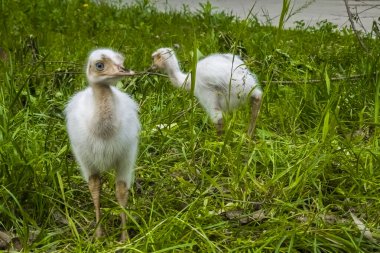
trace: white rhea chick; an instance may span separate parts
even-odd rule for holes
[[[194,94],[207,112],[212,121],[216,126],[218,135],[223,134],[223,118],[222,113],[234,109],[243,103],[249,98],[251,102],[251,118],[248,133],[252,138],[255,129],[256,121],[261,105],[263,92],[258,83],[256,76],[250,72],[245,64],[238,56],[230,54],[213,54],[199,61],[197,65]],[[183,87],[187,90],[191,90],[191,78],[190,74],[184,73],[181,70],[173,49],[169,48],[160,48],[152,54],[153,64],[153,68],[157,68],[164,71],[168,74],[173,85],[177,87]]]
[[[86,71],[89,87],[73,96],[65,109],[68,133],[73,152],[80,167],[83,177],[88,183],[95,209],[97,227],[96,232],[96,238],[102,237],[102,229],[100,225],[100,205],[101,173],[111,168],[116,168],[116,197],[122,209],[127,205],[128,191],[134,180],[134,169],[138,148],[140,125],[138,114],[138,106],[132,98],[111,85],[123,77],[133,75],[132,71],[126,70],[123,66],[124,59],[122,55],[109,49],[98,49],[90,53],[88,60]],[[126,223],[125,212],[121,212],[121,241],[125,241],[128,235],[125,229]]]

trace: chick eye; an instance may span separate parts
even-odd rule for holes
[[[96,61],[95,66],[98,71],[103,71],[104,69],[104,63],[102,62],[97,62]]]

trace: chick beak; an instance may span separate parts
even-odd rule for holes
[[[118,73],[118,75],[125,76],[130,76],[135,74],[135,72],[129,69],[127,69],[120,65],[117,65]]]
[[[155,52],[152,56],[152,64],[149,68],[148,71],[154,71],[158,70],[158,66],[155,64],[155,60],[157,56],[157,55]]]
[[[153,64],[146,70],[149,71],[155,71],[159,68],[154,64]]]

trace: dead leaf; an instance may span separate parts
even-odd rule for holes
[[[55,221],[64,225],[68,225],[69,223],[65,216],[60,212],[58,211],[54,211],[53,216],[53,217]]]
[[[12,238],[10,243],[9,246],[11,247],[7,248],[13,251],[21,251],[23,248],[21,241],[19,238],[20,237],[15,237],[13,238]]]
[[[0,60],[5,61],[8,59],[8,56],[6,52],[3,48],[0,47]]]
[[[8,245],[12,238],[11,236],[6,233],[2,231],[0,231],[0,249],[3,250],[8,249]]]
[[[237,210],[232,210],[223,212],[219,215],[221,215],[225,217],[229,220],[238,220],[241,225],[244,225],[250,223],[248,222],[257,221],[255,222],[260,221],[266,218],[266,216],[264,210],[258,210],[254,212],[249,214],[245,214],[244,211],[245,210],[239,209]]]
[[[21,251],[23,248],[21,241],[18,237],[13,236],[11,233],[7,232],[0,231],[0,250],[15,251]]]
[[[261,210],[258,210],[254,212],[250,215],[251,219],[256,221],[260,221],[266,218],[267,218],[267,217],[264,210],[263,209],[259,209]]]
[[[232,220],[238,219],[238,218],[242,216],[243,212],[243,210],[229,210],[231,211],[226,211],[220,214],[226,217],[227,219]]]
[[[376,242],[377,241],[373,238],[372,234],[368,228],[366,228],[366,225],[361,221],[359,219],[354,213],[350,212],[351,217],[352,217],[354,222],[358,228],[361,233],[362,233],[365,238],[372,242]]]

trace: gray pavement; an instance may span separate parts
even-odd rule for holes
[[[323,20],[327,20],[335,24],[340,28],[350,25],[347,15],[346,9],[343,0],[293,0],[291,5],[294,14],[289,18],[285,24],[286,29],[295,26],[295,21],[303,20],[305,24],[313,26],[318,22]],[[210,0],[210,3],[215,7],[214,12],[223,11],[227,12],[242,18],[246,18],[252,8],[252,15],[256,15],[260,22],[266,24],[270,23],[277,26],[282,7],[282,0]],[[364,1],[358,0],[349,0],[349,5],[352,13],[359,16],[361,23],[356,24],[358,29],[370,31],[374,20],[380,23],[380,0],[368,0]],[[208,2],[205,0],[194,0],[190,1],[180,0],[151,0],[157,7],[160,11],[179,10],[183,10],[184,6],[191,11],[195,11],[201,9],[201,3]],[[130,4],[136,0],[124,0],[125,3]]]

